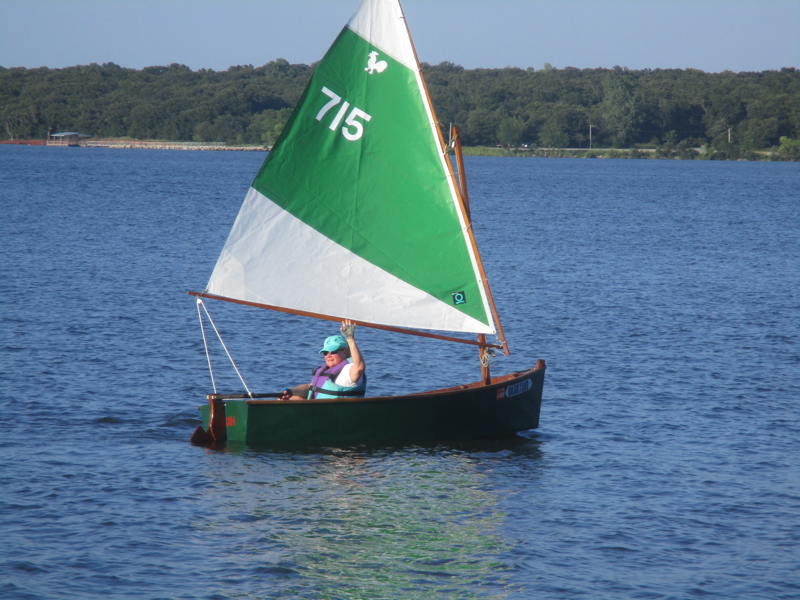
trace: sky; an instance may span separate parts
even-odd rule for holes
[[[515,67],[541,69],[547,64],[557,68],[627,67],[631,69],[692,68],[708,72],[772,70],[800,66],[800,0],[402,0],[402,4],[421,61],[435,65],[446,60],[469,69]],[[292,63],[310,64],[320,59],[359,4],[359,0],[0,0],[0,67],[59,67],[110,62],[133,69],[179,63],[194,69],[225,70],[233,65],[261,65],[281,57]]]

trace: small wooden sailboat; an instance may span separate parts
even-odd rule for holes
[[[202,325],[203,297],[334,321],[349,319],[360,325],[478,346],[482,369],[482,380],[461,386],[402,396],[281,401],[278,394],[210,394],[192,442],[208,446],[234,441],[250,444],[295,443],[350,443],[384,441],[469,439],[503,436],[538,426],[545,365],[541,360],[530,370],[492,378],[487,361],[494,349],[509,352],[471,227],[458,131],[450,133],[458,167],[453,167],[432,106],[399,0],[365,0],[319,63],[289,122],[253,181],[204,292],[194,292]],[[433,331],[477,334],[477,340],[442,334]]]

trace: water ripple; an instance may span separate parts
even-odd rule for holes
[[[188,290],[203,285],[260,157],[252,154],[0,148],[6,286],[0,294],[0,355],[3,492],[0,496],[1,565],[3,597],[38,600],[128,598],[470,599],[597,598],[776,600],[799,596],[800,472],[796,463],[800,291],[796,164],[468,159],[475,228],[513,353],[495,362],[497,372],[525,369],[539,356],[549,360],[541,429],[515,439],[482,443],[209,451],[188,444],[209,379]],[[266,391],[306,373],[328,324],[227,306],[213,308],[244,373]],[[387,342],[384,332],[363,332],[376,394],[409,391],[475,379],[475,363],[458,348],[417,340]],[[414,368],[397,369],[397,345]],[[239,389],[235,376],[222,375],[220,387]]]

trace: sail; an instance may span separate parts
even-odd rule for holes
[[[397,0],[365,0],[318,65],[289,122],[253,181],[208,283],[207,293],[232,299],[370,323],[411,328],[494,334],[496,329],[476,249],[428,96],[402,10]]]

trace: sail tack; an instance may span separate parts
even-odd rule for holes
[[[209,281],[207,292],[225,297],[385,325],[492,334],[496,332],[468,226],[461,208],[450,165],[444,151],[398,0],[366,0],[320,62],[289,123],[254,180]]]

